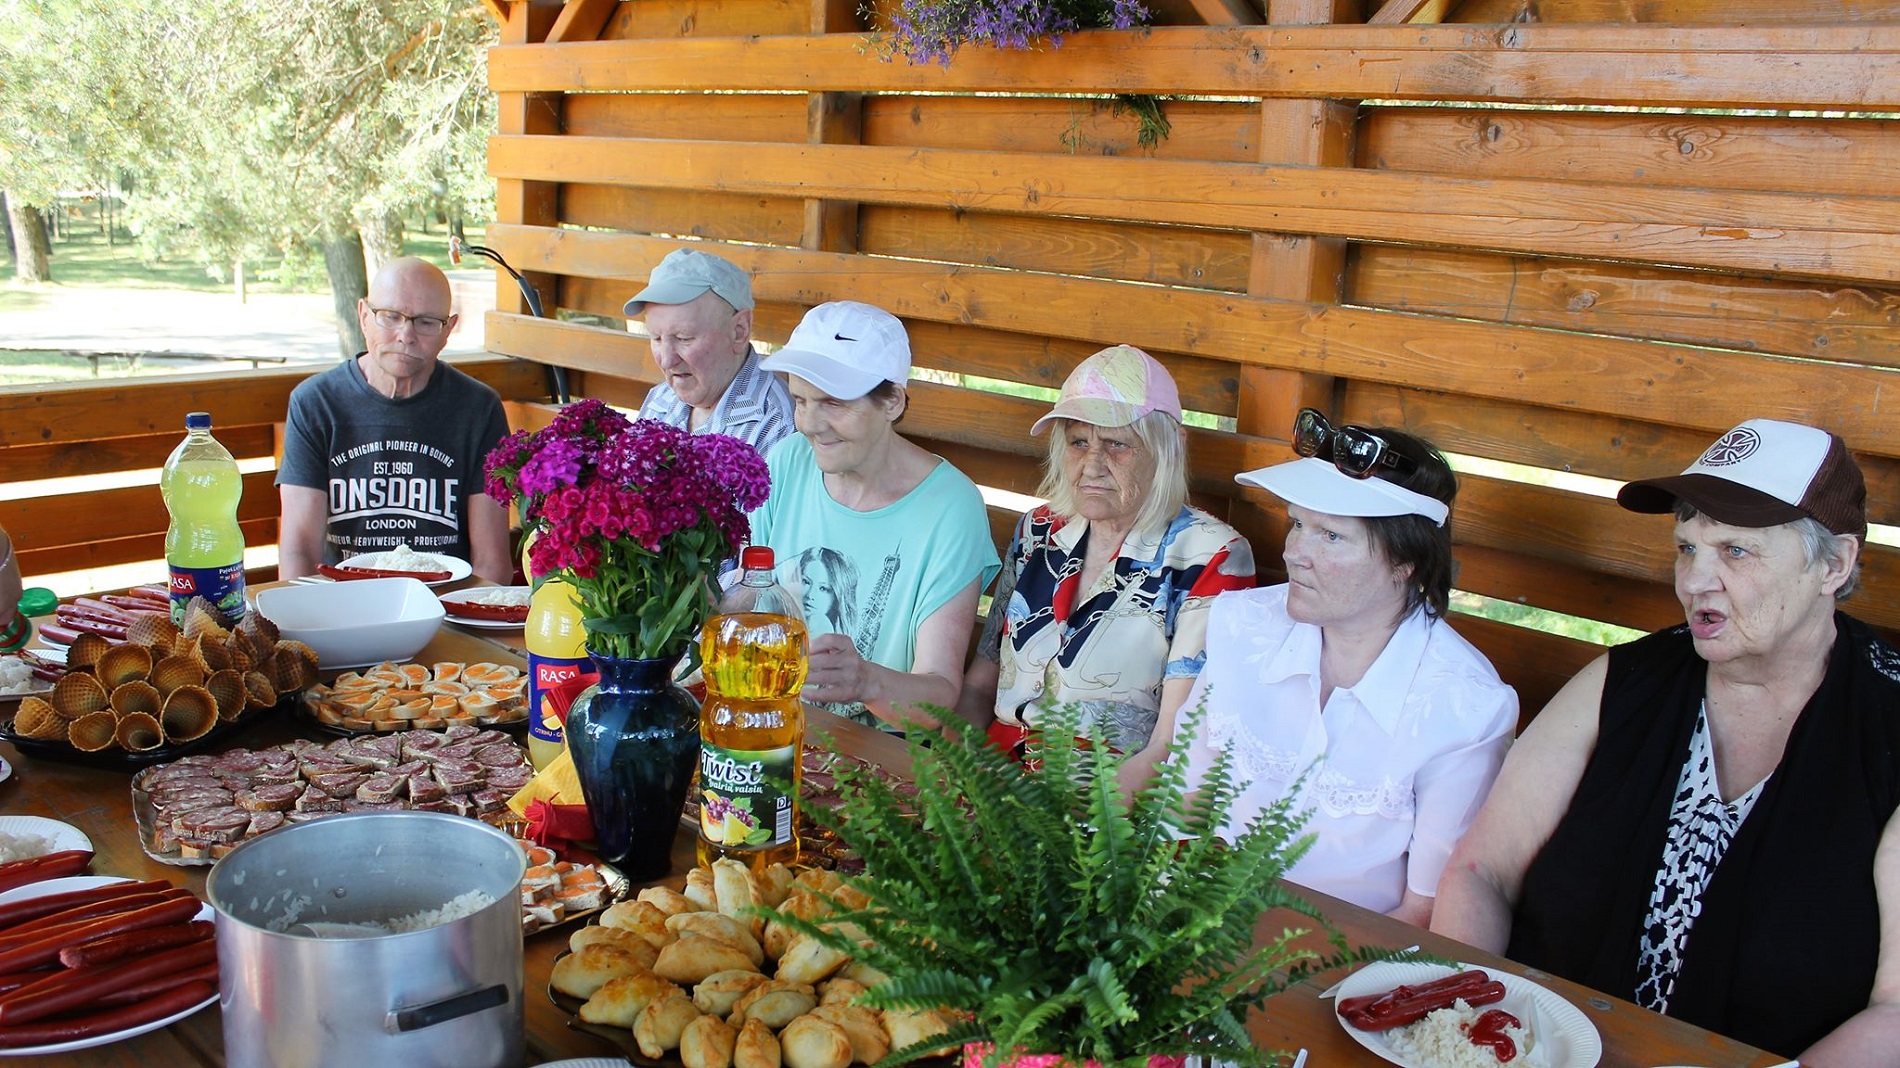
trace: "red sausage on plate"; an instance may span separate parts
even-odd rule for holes
[[[88,1013],[11,1026],[0,1026],[0,1048],[19,1048],[75,1041],[117,1033],[180,1013],[217,995],[217,986],[211,982],[199,981],[167,990],[146,1001]]]
[[[0,892],[39,881],[75,875],[84,871],[94,855],[91,850],[66,850],[0,864]]]
[[[216,945],[209,940],[162,951],[128,961],[96,968],[70,969],[52,974],[46,979],[0,996],[0,1026],[27,1023],[92,1004],[103,995],[179,971],[200,966],[216,959]]]

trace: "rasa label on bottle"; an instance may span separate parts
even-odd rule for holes
[[[548,692],[592,670],[592,661],[587,657],[571,658],[544,656],[530,652],[528,656],[529,684],[529,706],[533,713],[529,717],[528,727],[530,736],[553,745],[562,745],[564,736],[563,724],[559,715],[547,705],[545,699]]]
[[[761,750],[733,750],[702,742],[700,832],[707,841],[720,845],[756,848],[785,844],[792,840],[794,800],[792,796],[798,746]]]
[[[222,614],[227,624],[234,623],[243,617],[246,609],[245,595],[246,583],[243,563],[239,562],[220,567],[198,568],[171,565],[169,585],[172,618],[175,623],[182,623],[186,606],[193,597],[202,597]]]

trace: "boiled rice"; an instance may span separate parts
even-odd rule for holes
[[[1419,1022],[1387,1032],[1386,1038],[1393,1049],[1415,1064],[1439,1068],[1498,1068],[1500,1061],[1492,1049],[1473,1044],[1465,1033],[1482,1013],[1460,998],[1449,1008],[1435,1010]],[[1518,1053],[1511,1063],[1515,1066],[1524,1064],[1533,1047],[1533,1037],[1527,1028],[1505,1028],[1517,1045]]]
[[[24,660],[17,657],[0,657],[0,695],[26,694],[46,689],[46,684],[35,677],[33,667]]]
[[[32,834],[12,834],[0,831],[0,863],[3,863],[43,856],[53,852],[53,840],[47,836]]]
[[[443,905],[432,909],[422,910],[379,923],[393,933],[403,933],[424,930],[444,925],[477,913],[494,903],[494,896],[484,891],[474,890],[459,895]]]

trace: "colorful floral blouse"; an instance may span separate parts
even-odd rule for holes
[[[1254,563],[1249,543],[1232,528],[1196,508],[1184,507],[1162,534],[1130,534],[1114,562],[1088,591],[1079,588],[1090,526],[1085,519],[1065,520],[1043,505],[1023,515],[1005,559],[979,652],[1000,665],[995,715],[1001,724],[1032,728],[1035,707],[1075,701],[1115,747],[1130,753],[1145,746],[1154,728],[1164,680],[1195,677],[1203,665],[1208,607],[1218,592],[1253,587]]]

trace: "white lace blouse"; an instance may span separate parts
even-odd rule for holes
[[[1189,753],[1190,782],[1197,782],[1220,748],[1232,751],[1236,778],[1244,785],[1222,836],[1233,837],[1268,804],[1282,797],[1310,765],[1300,801],[1314,813],[1306,828],[1316,833],[1316,844],[1290,873],[1292,881],[1382,912],[1399,906],[1406,888],[1433,897],[1444,864],[1490,790],[1514,733],[1519,713],[1516,692],[1502,682],[1486,658],[1445,623],[1417,610],[1403,622],[1358,686],[1335,689],[1324,709],[1319,708],[1321,631],[1287,616],[1285,585],[1221,594],[1209,614],[1206,663],[1176,722],[1204,699],[1209,711]]]

